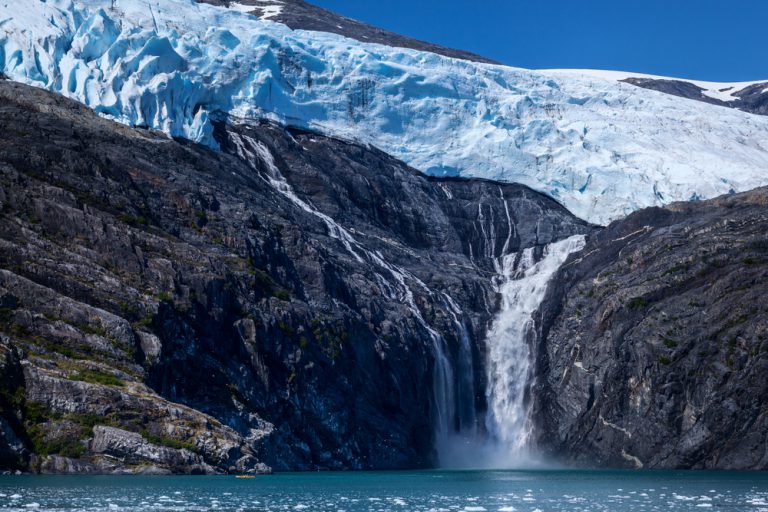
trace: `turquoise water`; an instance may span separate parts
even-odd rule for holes
[[[87,476],[57,477],[15,476],[0,477],[0,510],[100,511],[105,510],[144,511],[303,511],[356,512],[461,511],[465,512],[634,511],[690,511],[715,510],[768,512],[768,473],[555,471],[425,471],[420,472],[282,474],[241,480],[230,477],[99,477]]]

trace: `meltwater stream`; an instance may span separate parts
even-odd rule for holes
[[[486,425],[492,441],[497,445],[492,460],[486,461],[489,467],[514,467],[525,462],[527,445],[530,437],[529,402],[526,398],[526,392],[530,384],[531,370],[530,345],[535,335],[533,315],[543,300],[551,278],[570,254],[583,248],[586,239],[582,234],[546,246],[541,261],[535,262],[533,248],[526,249],[522,254],[511,254],[501,258],[498,270],[502,280],[499,288],[502,298],[501,308],[487,335],[487,392],[488,410]]]
[[[528,451],[531,430],[529,412],[532,404],[526,395],[531,383],[531,356],[530,349],[535,333],[533,315],[542,303],[551,279],[570,254],[582,249],[585,243],[584,235],[578,235],[547,245],[540,259],[536,261],[534,248],[500,257],[496,262],[498,278],[497,289],[502,298],[501,307],[486,336],[487,359],[486,364],[487,389],[486,396],[488,407],[485,423],[485,433],[474,430],[463,430],[438,447],[441,466],[447,468],[495,468],[504,469],[540,466],[534,454]]]

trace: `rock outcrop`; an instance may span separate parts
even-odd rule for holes
[[[11,82],[0,82],[0,371],[3,375],[0,420],[0,462],[5,467],[51,472],[168,473],[264,472],[268,470],[421,468],[435,463],[434,437],[440,411],[451,411],[444,427],[450,431],[485,409],[482,339],[499,301],[492,285],[495,257],[594,230],[554,201],[523,186],[473,180],[427,178],[378,150],[264,123],[235,125],[224,117],[215,125],[221,152],[110,122],[71,100]],[[461,362],[469,371],[469,382],[444,382],[457,402],[445,407],[435,393],[437,359],[455,367]]]
[[[704,94],[705,90],[693,83],[683,80],[630,77],[622,81],[636,86],[711,104],[737,109],[759,115],[768,115],[768,81],[748,85],[737,88],[729,86],[720,91],[728,94],[733,98],[727,101]]]
[[[647,468],[768,469],[768,319],[768,189],[758,189],[748,193],[640,211],[590,237],[585,250],[569,259],[556,276],[540,314],[536,424],[539,441],[550,453],[578,465],[641,467]]]

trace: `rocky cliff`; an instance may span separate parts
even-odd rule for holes
[[[554,455],[578,464],[653,468],[768,469],[768,384],[765,377],[768,366],[768,214],[768,189],[759,189],[706,202],[683,203],[640,211],[590,237],[582,253],[572,256],[557,274],[540,312],[535,421],[540,445]]]
[[[455,431],[475,421],[485,408],[482,339],[500,298],[493,288],[494,260],[503,254],[594,231],[556,202],[525,187],[477,180],[427,178],[376,149],[265,123],[246,124],[220,116],[215,133],[221,151],[112,123],[73,101],[33,88],[0,80],[0,466],[46,472],[209,473],[277,470],[422,467],[435,464],[435,430]]]

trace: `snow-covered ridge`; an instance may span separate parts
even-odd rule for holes
[[[232,9],[242,13],[250,13],[256,10],[258,8],[264,12],[258,17],[263,20],[271,19],[277,17],[282,12],[283,6],[283,2],[276,0],[257,0],[258,5],[247,5],[234,2],[229,4],[229,9]]]
[[[734,94],[754,85],[761,84],[768,84],[768,80],[737,82],[714,82],[661,76],[648,74],[618,71],[580,69],[552,69],[550,70],[539,70],[544,73],[562,76],[574,76],[591,77],[614,81],[621,81],[633,78],[668,81],[676,81],[689,83],[702,89],[702,94],[711,98],[726,102],[731,102],[739,100]],[[768,89],[762,92],[768,92]]]
[[[0,64],[6,76],[75,98],[99,112],[127,124],[151,127],[214,146],[210,117],[217,110],[242,118],[265,118],[371,144],[430,174],[474,176],[523,183],[561,200],[574,214],[601,224],[644,206],[750,189],[768,183],[768,118],[678,98],[612,81],[469,62],[417,51],[362,43],[327,33],[297,31],[238,11],[184,0],[26,0],[21,10],[16,0],[0,0]]]

